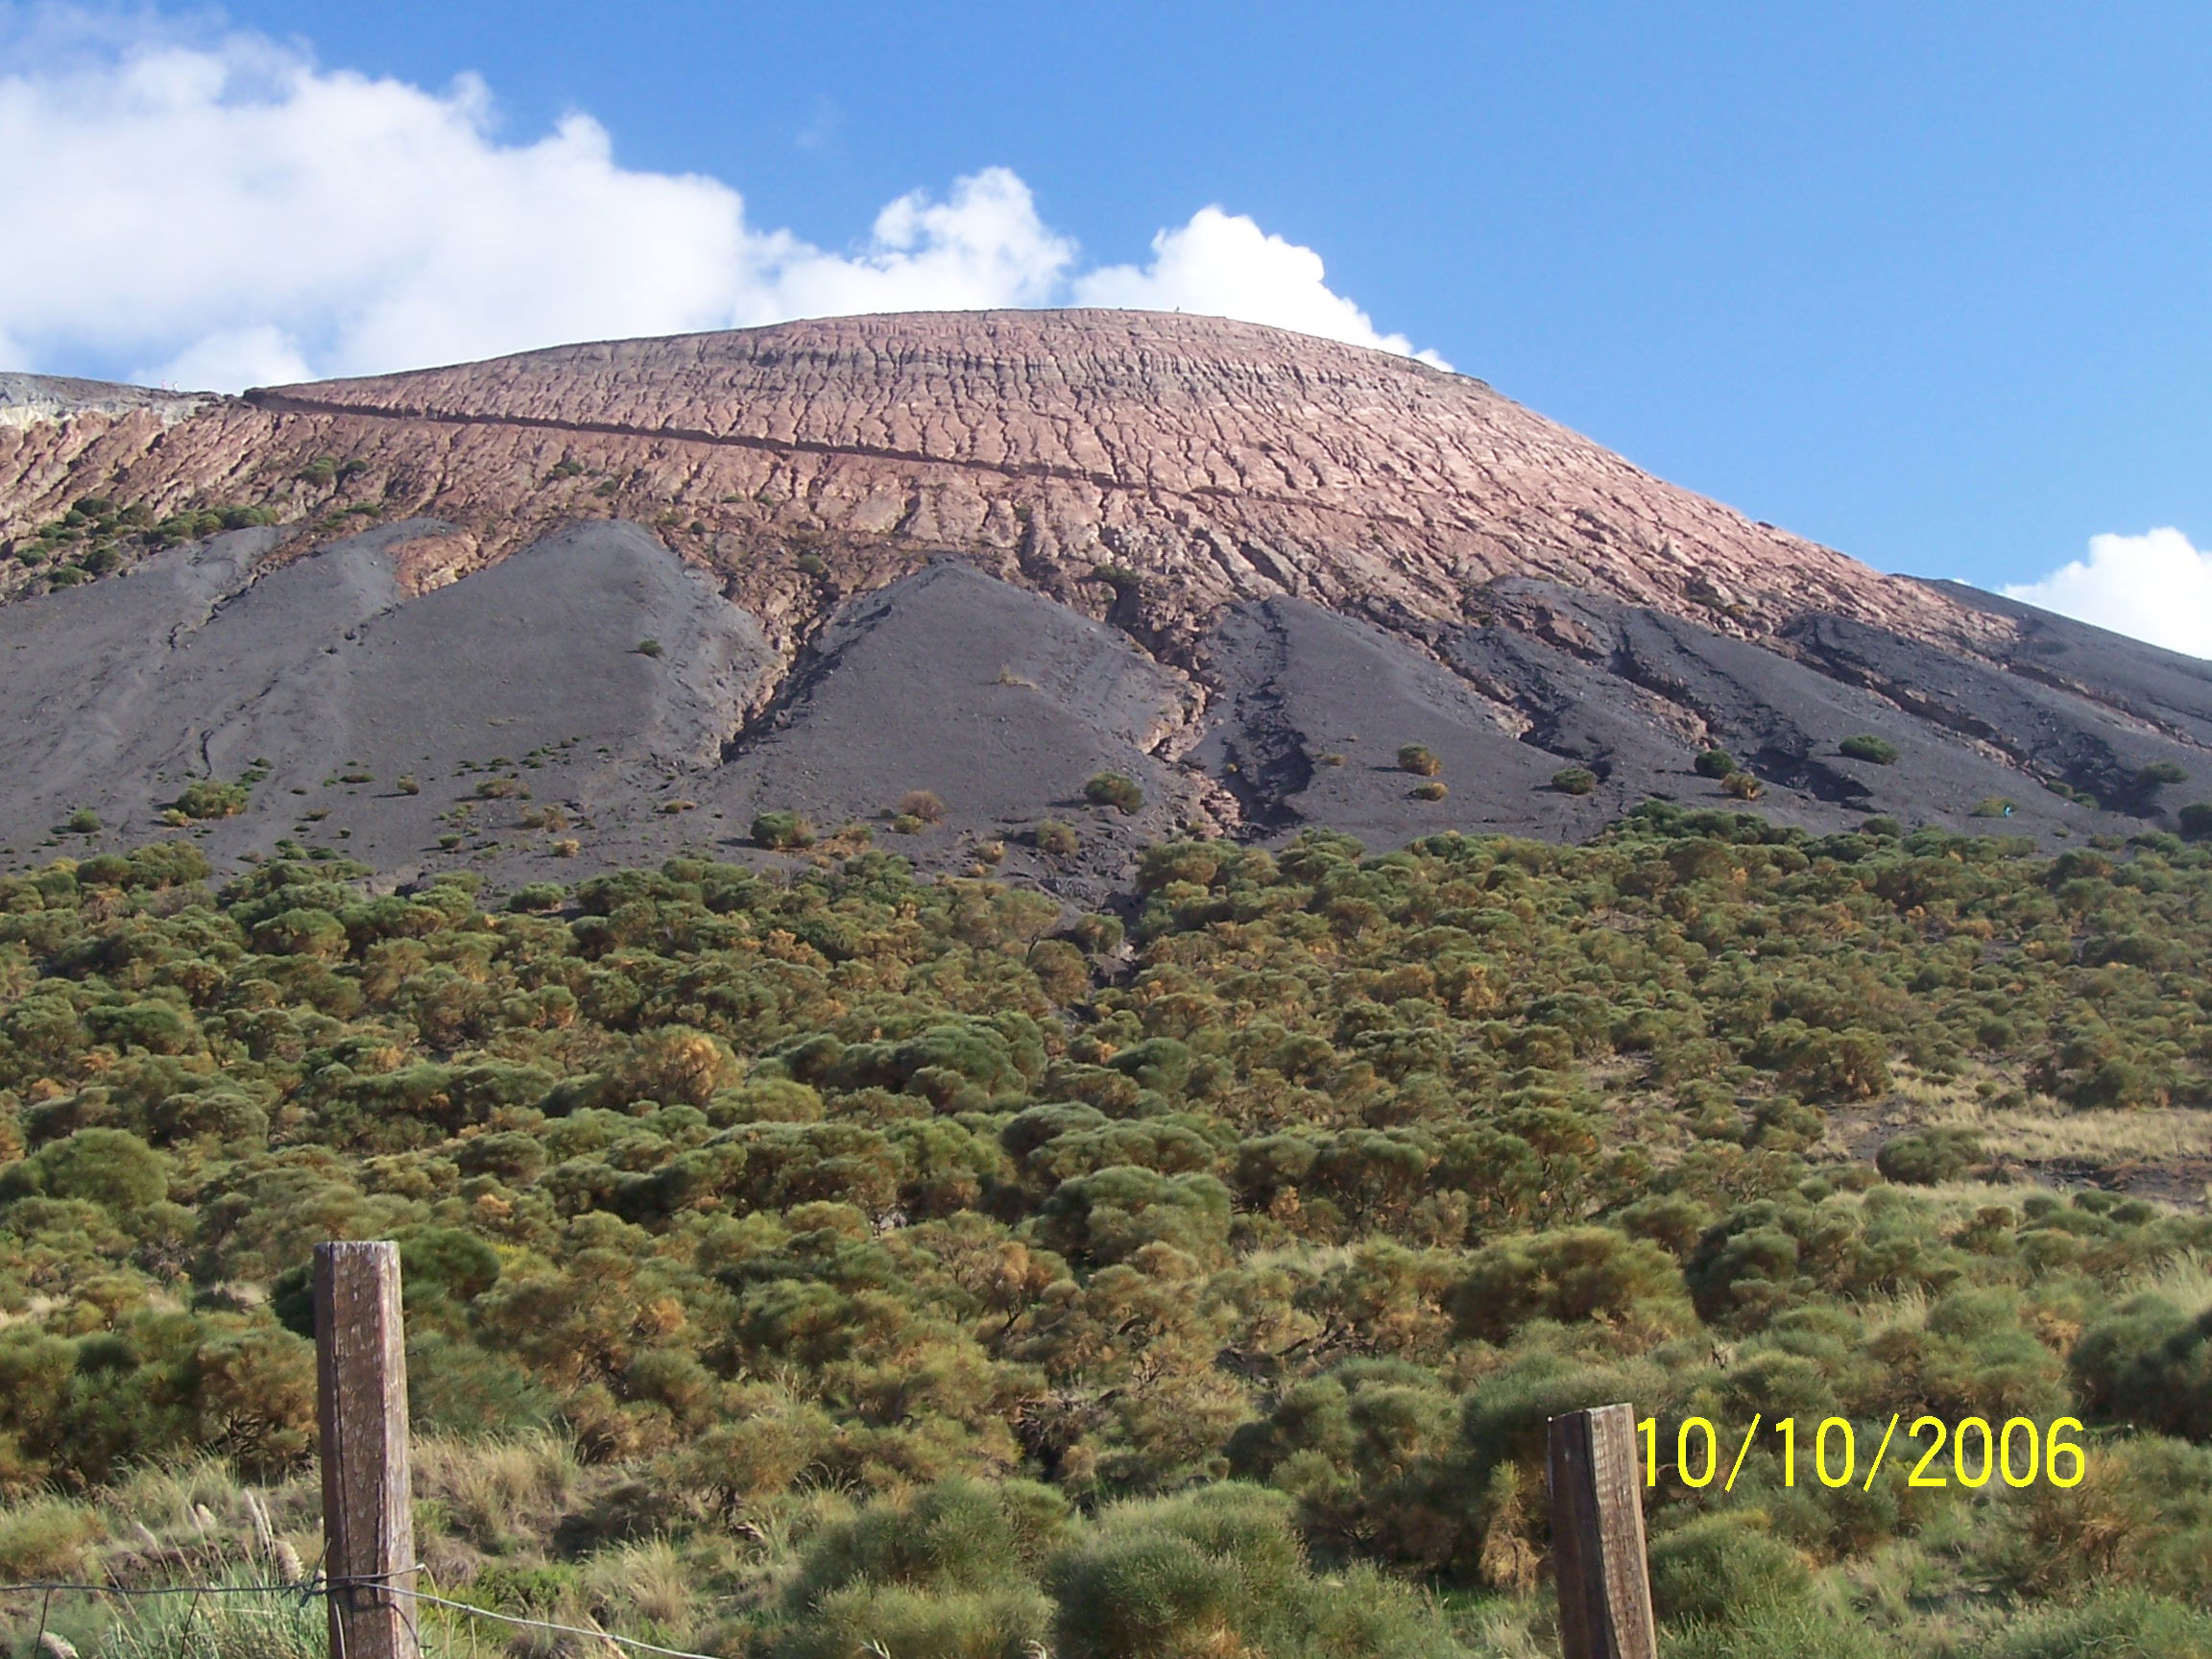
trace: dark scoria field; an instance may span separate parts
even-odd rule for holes
[[[374,897],[349,865],[270,862],[215,890],[188,843],[67,861],[0,882],[0,1576],[258,1577],[318,1551],[303,1266],[320,1238],[397,1237],[406,1261],[421,1553],[442,1595],[715,1653],[789,1659],[1543,1654],[1553,1643],[1540,1449],[1547,1413],[1622,1399],[1668,1426],[1649,1527],[1669,1655],[2200,1655],[2212,1650],[2212,1225],[2201,1206],[2212,1075],[2212,850],[2157,833],[2046,858],[2026,843],[1887,829],[1826,836],[1654,805],[1581,848],[1442,835],[1381,858],[1321,832],[1270,852],[1209,841],[1153,847],[1120,919],[975,878],[921,882],[880,852],[758,871],[686,859],[482,905],[468,877]],[[1863,1457],[1893,1412],[2084,1422],[2080,1484],[1908,1486],[1910,1457],[1833,1490],[1808,1473],[1813,1422],[1851,1419]],[[1692,1487],[1671,1446],[1677,1418],[1712,1418],[1729,1454],[1754,1412],[1802,1423],[1794,1484],[1764,1435],[1733,1484]],[[319,1612],[204,1611],[194,1651],[314,1652]],[[122,1619],[64,1597],[51,1616],[86,1652],[168,1652],[180,1606]],[[432,1651],[500,1650],[439,1614]]]

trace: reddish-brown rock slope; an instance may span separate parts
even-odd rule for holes
[[[88,413],[67,423],[0,431],[0,534],[24,529],[90,491],[170,509],[196,499],[269,503],[304,519],[346,506],[448,520],[474,539],[437,548],[428,578],[499,558],[564,520],[616,516],[652,522],[687,559],[711,566],[786,649],[834,597],[885,583],[946,552],[1102,616],[1110,611],[1169,648],[1190,641],[1228,602],[1286,593],[1396,623],[1461,621],[1481,586],[1503,576],[1532,577],[1679,614],[1727,633],[1770,637],[1809,612],[1841,614],[1923,638],[1960,643],[2008,632],[2006,623],[1663,482],[1470,378],[1380,352],[1216,319],[1109,310],[837,318],[735,332],[560,348],[455,368],[259,391],[166,424],[153,413]],[[299,476],[325,458],[352,470],[327,486]]]

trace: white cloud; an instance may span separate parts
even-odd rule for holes
[[[761,322],[775,317],[845,314],[921,309],[963,309],[1050,304],[1058,297],[1076,255],[1075,245],[1044,226],[1024,181],[1006,168],[991,168],[957,181],[949,200],[941,204],[919,191],[893,202],[878,214],[867,251],[843,257],[789,242],[781,260],[762,272]]]
[[[2143,536],[2101,535],[2091,538],[2088,561],[2073,561],[2037,583],[2005,587],[2004,595],[2175,650],[2212,660],[2212,553],[2197,549],[2179,530],[2157,527]]]
[[[1411,349],[1326,285],[1319,256],[1211,206],[1155,238],[1152,264],[1081,272],[1077,244],[1045,223],[1024,181],[996,166],[956,181],[943,200],[918,191],[885,206],[863,244],[840,253],[748,222],[739,193],[716,179],[624,169],[601,125],[579,112],[531,142],[502,142],[487,86],[467,75],[441,91],[319,66],[301,51],[254,34],[193,35],[142,19],[127,25],[62,9],[39,12],[38,33],[7,40],[12,71],[0,75],[0,154],[37,162],[0,169],[0,218],[13,249],[0,289],[0,358],[62,373],[91,367],[220,388],[464,360],[566,341],[748,325],[810,314],[1068,303],[1141,305],[1228,314],[1405,352]]]
[[[273,325],[261,325],[219,330],[200,337],[163,364],[136,371],[131,378],[140,383],[182,390],[284,384],[314,377],[296,339]]]
[[[1404,334],[1383,335],[1353,301],[1328,289],[1322,258],[1313,251],[1263,232],[1251,218],[1207,205],[1181,228],[1163,230],[1153,238],[1154,260],[1146,267],[1114,266],[1077,277],[1073,288],[1079,304],[1186,311],[1231,316],[1420,358],[1438,367],[1450,367],[1432,351],[1417,352]]]

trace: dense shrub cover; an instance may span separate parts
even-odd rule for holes
[[[0,881],[0,1485],[16,1500],[100,1489],[152,1461],[209,1452],[261,1481],[301,1469],[314,1428],[304,1266],[318,1238],[392,1236],[403,1243],[419,1430],[426,1435],[562,1435],[604,1479],[541,1534],[490,1533],[445,1508],[473,1574],[509,1555],[558,1575],[612,1540],[661,1537],[714,1592],[731,1652],[1123,1653],[1445,1654],[1479,1647],[1479,1610],[1538,1584],[1547,1551],[1540,1450],[1547,1414],[1621,1398],[1660,1415],[1849,1417],[1868,1446],[1891,1412],[2088,1419],[2093,1474],[2071,1492],[1790,1486],[1764,1442],[1728,1496],[1665,1476],[1652,1500],[1654,1576],[1683,1640],[1724,1652],[1758,1621],[1807,1631],[1802,1651],[1891,1652],[1945,1598],[2020,1650],[2057,1618],[2184,1632],[2212,1572],[2211,1219],[2089,1189],[2069,1196],[2029,1184],[1977,1115],[2212,1104],[2212,853],[2167,837],[2045,859],[2023,844],[1933,832],[1812,837],[1743,816],[1651,806],[1586,848],[1442,835],[1380,858],[1324,833],[1275,851],[1188,841],[1145,853],[1127,922],[978,879],[924,881],[878,852],[789,875],[684,859],[486,908],[466,878],[369,897],[345,865],[268,864],[211,893],[197,853],[178,843]],[[1887,1137],[1878,1173],[1845,1133],[1903,1091],[1948,1118]],[[2091,1583],[2136,1599],[2075,1604]]]

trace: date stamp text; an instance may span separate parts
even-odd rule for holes
[[[1895,1412],[1862,1468],[1861,1426],[1839,1416],[1825,1417],[1801,1436],[1795,1415],[1769,1421],[1755,1413],[1730,1459],[1726,1458],[1727,1436],[1709,1419],[1696,1415],[1681,1420],[1671,1445],[1663,1445],[1658,1419],[1647,1416],[1638,1423],[1647,1485],[1656,1486],[1664,1466],[1686,1487],[1705,1488],[1721,1479],[1723,1491],[1730,1492],[1763,1431],[1780,1459],[1784,1485],[1795,1486],[1801,1468],[1830,1489],[1861,1482],[1869,1492],[1887,1459],[1912,1488],[1986,1487],[1995,1479],[2012,1488],[2027,1488],[2041,1480],[2063,1489],[2080,1484],[2087,1471],[2086,1452],[2078,1438],[2085,1426],[2076,1417],[2057,1417],[2046,1427],[2021,1416],[1998,1424],[1978,1415],[1952,1421],[1922,1414],[1904,1427],[1904,1444],[1891,1451],[1905,1418]],[[1662,1450],[1674,1454],[1670,1463],[1662,1465]]]

